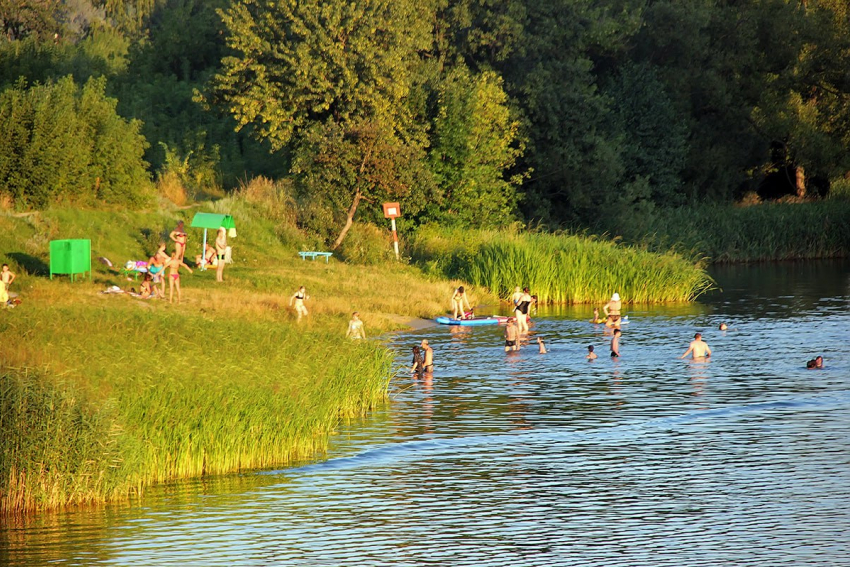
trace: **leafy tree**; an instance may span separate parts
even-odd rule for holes
[[[11,41],[21,40],[29,36],[33,36],[43,39],[52,38],[62,31],[61,21],[63,8],[61,0],[0,0],[0,27],[6,40]]]
[[[511,170],[524,149],[524,142],[519,136],[520,123],[507,106],[507,96],[502,87],[502,80],[495,72],[489,71],[473,76],[462,65],[448,73],[439,90],[438,113],[435,120],[433,148],[430,154],[431,166],[441,193],[441,200],[431,205],[432,215],[444,223],[468,226],[486,226],[503,225],[517,219],[518,188],[524,176],[517,174],[505,179],[505,172]]]
[[[105,96],[105,80],[93,78],[81,88],[68,76],[56,82],[27,88],[24,82],[0,94],[0,130],[9,134],[0,139],[0,191],[10,196],[19,207],[43,207],[58,199],[86,204],[103,203],[138,205],[146,203],[150,182],[142,156],[146,143],[139,133],[140,123],[126,121],[115,113],[116,101]]]
[[[367,0],[357,3],[340,0],[310,0],[270,4],[256,0],[241,0],[221,14],[230,35],[227,42],[237,55],[222,59],[223,70],[214,78],[214,97],[223,102],[236,119],[239,127],[253,126],[255,135],[269,141],[275,151],[294,145],[299,149],[298,165],[294,169],[304,186],[321,191],[325,174],[313,166],[323,163],[329,146],[343,153],[338,163],[358,167],[337,176],[348,196],[349,206],[334,213],[345,222],[333,246],[341,243],[363,198],[371,199],[374,188],[391,186],[390,182],[375,184],[366,173],[370,163],[386,174],[380,178],[401,180],[405,169],[411,167],[410,156],[421,155],[424,138],[405,101],[411,86],[411,69],[418,59],[418,50],[429,48],[429,24],[413,0]]]

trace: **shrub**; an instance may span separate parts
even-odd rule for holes
[[[354,223],[348,234],[340,247],[340,255],[346,262],[368,265],[376,265],[395,261],[393,246],[389,232],[370,224]]]

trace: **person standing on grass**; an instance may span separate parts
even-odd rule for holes
[[[165,243],[160,243],[160,247],[153,257],[149,258],[148,268],[148,272],[152,277],[152,286],[157,296],[164,299],[165,293],[165,264],[170,258],[165,252]]]
[[[621,333],[621,329],[615,329],[613,332],[613,337],[611,341],[611,358],[617,358],[620,356],[619,349],[619,344]]]
[[[622,305],[620,297],[618,293],[614,293],[611,298],[611,300],[602,308],[606,317],[606,327],[619,327],[620,323],[620,316]]]
[[[290,299],[290,307],[294,305],[297,316],[297,320],[299,323],[303,316],[307,316],[308,312],[304,302],[310,297],[306,295],[306,290],[304,286],[300,286]]]
[[[679,359],[683,359],[693,352],[693,360],[703,360],[711,356],[712,352],[709,346],[702,339],[701,333],[696,333],[693,340],[690,344],[688,350]]]
[[[0,280],[6,286],[7,291],[16,278],[16,274],[11,272],[8,264],[4,263],[2,266],[2,271],[0,271]]]
[[[218,262],[216,268],[216,281],[223,282],[223,274],[227,244],[226,230],[224,227],[220,227],[215,241],[215,250]]]
[[[183,263],[187,240],[187,235],[184,226],[184,221],[179,220],[174,230],[170,233],[169,238],[175,242],[175,251],[177,252],[179,260]]]
[[[427,339],[423,339],[420,345],[423,355],[423,362],[422,366],[424,373],[429,374],[433,372],[434,363],[433,356],[433,350],[428,343]]]
[[[364,339],[366,338],[364,325],[362,320],[359,317],[359,312],[354,312],[348,326],[348,329],[346,333],[346,337],[350,337],[352,339]]]
[[[168,276],[169,282],[169,300],[172,304],[175,287],[177,291],[178,305],[181,300],[181,295],[180,276],[179,271],[180,267],[185,267],[191,274],[194,271],[187,265],[183,261],[179,256],[177,251],[175,250],[170,259],[164,266],[169,270]]]
[[[451,300],[453,311],[453,318],[458,319],[463,319],[467,317],[463,308],[465,302],[466,308],[471,310],[471,307],[468,301],[465,291],[464,286],[459,286],[454,292]]]
[[[513,318],[509,319],[505,328],[505,352],[515,351],[519,350],[518,332],[517,327]]]

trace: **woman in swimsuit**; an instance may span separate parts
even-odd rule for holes
[[[301,321],[302,317],[308,315],[308,312],[304,303],[308,297],[304,286],[300,286],[290,300],[290,306],[294,304],[297,315],[297,321]]]
[[[457,319],[461,319],[465,318],[465,313],[463,309],[463,304],[466,304],[467,309],[471,309],[463,286],[459,286],[454,292],[451,300],[453,311],[453,318]]]
[[[420,349],[417,345],[412,348],[413,358],[411,372],[418,376],[421,375],[424,370],[424,362],[422,354]]]
[[[180,267],[185,267],[191,274],[193,271],[189,266],[185,264],[179,256],[177,251],[175,250],[170,259],[164,266],[169,270],[168,276],[169,280],[169,300],[172,304],[175,287],[177,291],[178,303],[179,304],[181,300],[181,295],[180,276],[179,271]]]
[[[164,298],[165,294],[165,278],[163,277],[165,268],[165,262],[171,259],[165,252],[165,243],[161,243],[159,248],[153,257],[149,258],[148,267],[148,271],[152,277],[152,287],[159,297]]]
[[[174,230],[170,233],[169,238],[175,242],[175,249],[181,262],[183,261],[186,247],[187,237],[184,227],[184,223],[181,219],[177,224]]]
[[[354,339],[364,339],[366,338],[364,325],[362,320],[360,320],[358,311],[352,314],[352,318],[349,323],[348,329],[345,336]]]
[[[622,304],[620,297],[618,293],[613,293],[611,300],[602,308],[606,317],[606,326],[610,328],[615,327],[619,328],[620,320],[620,315]]]

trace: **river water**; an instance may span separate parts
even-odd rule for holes
[[[542,356],[534,346],[506,356],[500,328],[432,328],[392,339],[406,364],[410,346],[426,337],[434,348],[437,366],[432,379],[415,379],[403,370],[391,385],[392,404],[368,417],[342,426],[324,460],[286,469],[170,484],[150,490],[142,500],[132,504],[6,520],[0,531],[0,565],[395,566],[446,565],[490,566],[609,565],[635,566],[850,565],[850,313],[850,262],[820,262],[717,269],[714,274],[721,288],[693,305],[628,308],[619,361],[608,358],[609,335],[589,322],[588,308],[539,310],[533,331],[545,339],[550,352]],[[714,352],[709,363],[679,360],[695,331],[701,331]],[[819,353],[825,357],[825,369],[805,370],[805,362]],[[588,344],[594,344],[600,359],[585,360]],[[723,320],[731,329],[717,330]]]

